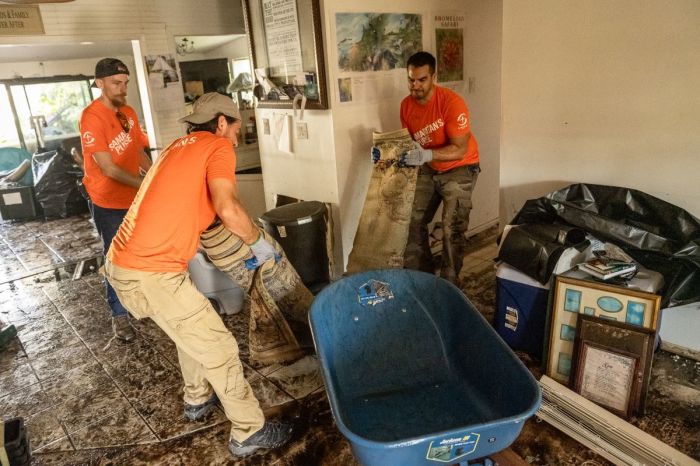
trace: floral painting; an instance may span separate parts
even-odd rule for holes
[[[437,69],[437,77],[440,82],[451,82],[463,80],[463,30],[461,29],[436,29]]]

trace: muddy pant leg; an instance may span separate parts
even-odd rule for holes
[[[435,273],[435,266],[429,244],[428,233],[428,225],[432,220],[440,203],[440,199],[433,180],[434,171],[426,166],[422,166],[417,178],[414,202],[410,220],[408,236],[404,259],[404,268],[419,270],[431,273]]]
[[[97,230],[103,242],[103,255],[107,254],[112,241],[118,230],[127,212],[127,209],[109,209],[100,207],[89,202],[90,211]],[[127,311],[119,300],[115,291],[106,279],[105,282],[106,294],[112,317],[119,317],[127,315]]]
[[[265,420],[259,403],[243,374],[243,367],[238,356],[238,344],[209,302],[194,286],[188,276],[173,295],[174,301],[185,304],[189,311],[173,313],[167,304],[162,305],[163,313],[156,312],[152,318],[177,345],[179,353],[184,352],[190,359],[180,360],[188,365],[183,371],[183,378],[197,372],[190,365],[202,365],[202,373],[212,386],[218,396],[226,415],[231,421],[231,437],[239,441],[243,441],[260,429]],[[185,384],[196,385],[198,380],[185,380]]]
[[[441,271],[441,277],[457,284],[459,275],[462,267],[466,248],[466,234],[468,229],[470,212],[472,208],[472,194],[478,175],[478,167],[463,166],[435,176],[436,184],[443,201],[442,221],[443,225],[443,245]]]
[[[242,442],[262,427],[265,420],[258,401],[244,376],[236,341],[206,298],[194,287],[187,273],[179,274],[163,274],[166,278],[146,282],[142,288],[149,302],[159,304],[151,307],[155,310],[151,318],[177,345],[185,385],[200,393],[207,389],[202,379],[206,379],[216,392],[228,419],[232,422],[231,438]]]
[[[184,383],[184,401],[189,404],[194,405],[198,405],[204,403],[210,399],[213,389],[205,377],[205,369],[201,364],[191,357],[178,346],[177,348],[178,354],[178,358]]]

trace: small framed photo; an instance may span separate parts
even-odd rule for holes
[[[547,328],[548,345],[544,355],[546,375],[563,384],[569,384],[572,366],[572,361],[578,316],[583,315],[605,319],[610,322],[616,322],[656,331],[661,297],[655,294],[629,289],[624,287],[568,277],[556,276],[551,296]]]
[[[644,413],[647,391],[650,378],[655,331],[629,324],[581,314],[577,318],[577,330],[571,368],[571,388],[585,398],[626,419]]]

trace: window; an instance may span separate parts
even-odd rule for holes
[[[35,128],[40,128],[45,150],[56,149],[62,140],[79,136],[78,124],[81,112],[93,99],[90,87],[90,81],[86,77],[67,80],[22,80],[7,82],[1,86],[0,97],[0,138],[16,147],[22,147],[31,152],[35,152],[39,145]]]
[[[20,138],[16,126],[14,117],[6,86],[0,86],[0,147],[21,147]]]

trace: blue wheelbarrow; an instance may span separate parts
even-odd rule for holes
[[[538,384],[526,368],[461,292],[449,282],[423,272],[395,269],[365,272],[341,279],[323,290],[316,298],[312,306],[309,319],[332,411],[339,430],[350,442],[356,458],[365,466],[409,466],[466,464],[470,460],[485,458],[508,447],[518,436],[525,422],[540,407],[541,395]]]

